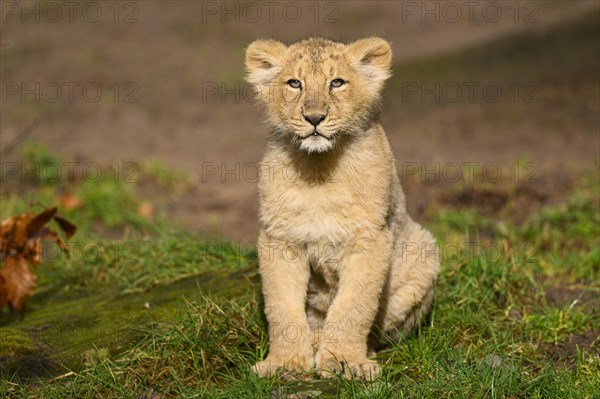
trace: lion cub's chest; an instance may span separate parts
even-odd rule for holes
[[[264,229],[271,237],[304,245],[317,243],[321,245],[353,245],[355,240],[369,237],[384,225],[389,205],[390,170],[393,164],[379,161],[370,151],[374,144],[364,143],[364,149],[360,147],[337,158],[334,167],[328,167],[311,165],[299,167],[295,164],[286,162],[287,156],[278,156],[279,150],[267,154],[265,161],[276,166],[269,178],[262,177],[259,185],[261,221]],[[303,177],[289,180],[290,170],[297,171],[293,175]]]
[[[268,231],[278,236],[285,236],[288,240],[308,243],[315,242],[324,242],[338,243],[346,240],[354,235],[360,221],[355,219],[365,206],[361,204],[352,188],[333,182],[326,184],[317,185],[301,184],[289,184],[281,189],[277,196],[275,192],[266,202],[274,202],[271,206],[264,204],[270,209],[263,213]]]

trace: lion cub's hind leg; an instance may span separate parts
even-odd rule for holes
[[[335,273],[322,267],[311,266],[311,276],[309,280],[307,298],[306,311],[308,322],[311,330],[313,347],[316,351],[322,342],[331,334],[326,323],[327,312],[334,298],[337,287],[337,277]]]
[[[393,340],[397,342],[404,333],[409,332],[422,321],[423,317],[427,315],[434,299],[434,286],[439,270],[439,254],[435,240],[431,234],[416,223],[411,223],[408,234],[396,243],[396,248],[387,284],[384,290],[380,311],[378,315],[376,328]],[[370,347],[382,345],[376,340],[370,340]]]

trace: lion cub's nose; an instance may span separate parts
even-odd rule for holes
[[[326,115],[324,114],[307,114],[309,115],[304,115],[305,120],[307,120],[312,125],[316,127],[322,121],[326,118]]]

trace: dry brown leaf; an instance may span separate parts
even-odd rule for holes
[[[83,205],[83,201],[78,197],[71,194],[61,194],[58,200],[60,205],[62,209],[66,210],[70,210],[78,208],[82,206]]]
[[[28,238],[40,231],[47,223],[51,221],[54,216],[57,212],[57,207],[52,207],[54,208],[49,208],[45,210],[39,214],[35,216],[28,222],[25,230]]]
[[[42,256],[41,239],[37,238],[39,239],[28,240],[23,254],[25,259],[29,260],[34,266],[38,266],[41,261]]]
[[[143,202],[139,204],[138,209],[138,214],[147,220],[152,220],[154,217],[155,213],[155,209],[153,205],[149,202]]]
[[[36,277],[32,272],[29,266],[38,266],[42,259],[42,251],[41,240],[45,238],[52,240],[64,251],[67,249],[60,235],[44,226],[53,219],[64,232],[68,239],[76,232],[76,226],[57,214],[57,207],[46,209],[38,215],[23,213],[18,216],[11,216],[0,223],[0,254],[2,261],[2,267],[0,267],[0,311],[6,305],[19,310],[23,317],[25,309],[25,301],[32,295],[36,282]]]
[[[13,228],[14,222],[15,217],[9,217],[0,223],[0,238],[4,236],[9,231]]]
[[[25,247],[27,240],[27,227],[33,218],[33,215],[24,213],[16,217],[10,217],[2,222],[2,228],[0,234],[0,251],[4,254],[9,254],[17,252]]]
[[[35,287],[36,277],[31,271],[22,255],[11,255],[4,259],[3,266],[0,270],[1,279],[3,283],[0,306],[0,310],[7,304],[19,310],[23,315],[25,310],[25,300],[30,297]]]
[[[56,214],[55,216],[54,214],[54,219],[64,232],[67,239],[71,238],[76,231],[77,227],[63,217],[58,214]]]

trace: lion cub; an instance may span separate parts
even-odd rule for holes
[[[257,40],[246,51],[247,81],[255,86],[259,98],[266,106],[270,133],[259,186],[260,204],[259,265],[265,302],[265,312],[269,325],[270,346],[267,358],[252,367],[257,374],[264,376],[280,371],[309,371],[314,368],[322,377],[340,373],[348,377],[372,379],[379,375],[379,366],[368,358],[380,342],[381,333],[397,338],[401,332],[411,328],[430,307],[439,267],[438,254],[433,236],[409,217],[391,149],[379,120],[381,88],[389,76],[392,56],[389,43],[379,38],[362,39],[348,45],[319,38],[313,38],[288,46],[273,40]]]

